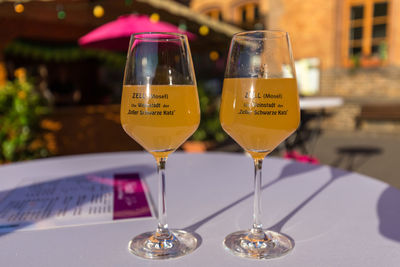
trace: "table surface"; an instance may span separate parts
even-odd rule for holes
[[[267,158],[263,164],[262,220],[265,227],[283,232],[295,240],[294,250],[283,258],[269,260],[257,260],[243,259],[232,255],[223,248],[222,241],[227,234],[250,227],[252,218],[253,165],[250,158],[242,154],[213,153],[199,154],[173,153],[167,162],[167,191],[168,221],[171,228],[180,228],[194,232],[201,237],[201,244],[193,253],[181,258],[169,260],[145,260],[132,255],[128,250],[128,242],[135,235],[156,228],[156,218],[116,221],[107,223],[66,227],[42,230],[20,230],[0,234],[0,250],[1,266],[130,266],[331,266],[398,266],[400,259],[400,191],[384,183],[356,173],[351,173],[321,165],[303,164],[278,158]],[[142,152],[124,152],[60,157],[0,166],[0,192],[13,189],[24,178],[33,178],[53,180],[86,174],[94,174],[105,171],[126,172],[139,172],[148,185],[153,198],[157,198],[157,178],[154,161],[149,154]]]

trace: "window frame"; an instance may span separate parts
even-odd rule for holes
[[[350,50],[352,46],[351,41],[354,44],[361,44],[361,50],[360,59],[367,61],[374,61],[382,65],[386,63],[386,62],[374,56],[372,49],[373,44],[383,41],[386,41],[386,45],[389,46],[389,42],[391,33],[391,16],[392,0],[345,0],[344,10],[343,14],[345,23],[343,24],[342,60],[344,67],[350,67],[354,65],[354,61],[351,59]],[[386,16],[373,17],[375,3],[387,3],[387,12]],[[363,12],[363,18],[353,21],[350,19],[352,6],[362,5],[364,9]],[[381,25],[386,24],[386,37],[373,38],[372,34],[374,25]],[[352,26],[362,26],[362,38],[358,40],[350,40],[350,32]]]
[[[204,11],[202,12],[207,16],[208,16],[212,19],[219,21],[223,21],[223,17],[222,10],[223,9],[215,7],[217,8],[211,8]]]
[[[248,1],[241,1],[233,5],[234,12],[236,13],[235,19],[235,23],[240,24],[252,23],[254,22],[261,17],[260,8],[260,1],[250,0]],[[243,8],[246,12],[246,19],[247,20],[243,21],[242,16]],[[255,6],[258,6],[258,14],[259,18],[255,18]]]

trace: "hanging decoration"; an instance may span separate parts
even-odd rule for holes
[[[21,3],[18,2],[14,4],[14,10],[16,13],[20,13],[24,12],[24,5]]]
[[[185,22],[186,21],[180,21],[179,26],[178,24],[178,28],[182,31],[187,31],[187,26]]]
[[[150,20],[152,23],[157,23],[160,19],[160,15],[157,13],[153,13],[152,15],[151,13]]]
[[[94,6],[93,10],[93,14],[96,18],[100,18],[103,17],[105,12],[103,7],[101,5],[98,5]]]
[[[214,50],[210,52],[209,55],[210,60],[215,61],[219,59],[219,53],[216,51]]]
[[[57,14],[57,18],[60,20],[62,20],[66,18],[66,13],[64,9],[64,6],[61,4],[60,4],[56,6]]]
[[[205,36],[209,34],[209,27],[205,25],[202,25],[199,29],[199,34],[203,36]]]
[[[125,65],[125,55],[123,54],[113,52],[90,49],[81,49],[80,47],[71,45],[67,46],[53,47],[55,46],[45,46],[41,44],[36,44],[19,40],[11,42],[5,49],[3,53],[10,55],[27,58],[30,58],[34,60],[49,62],[72,62],[87,59],[97,59],[112,67],[120,67]]]

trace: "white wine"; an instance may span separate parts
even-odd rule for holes
[[[255,158],[263,158],[292,133],[297,129],[300,119],[299,101],[298,97],[296,80],[293,78],[273,78],[269,79],[259,78],[226,78],[224,81],[220,114],[221,125],[226,132],[241,146]]]
[[[120,117],[122,126],[125,132],[156,157],[164,157],[177,149],[187,138],[191,136],[198,126],[200,121],[200,112],[196,86],[190,85],[152,85],[148,86],[142,85],[125,85],[123,88]]]

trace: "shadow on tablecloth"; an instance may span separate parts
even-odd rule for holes
[[[382,235],[386,237],[395,241],[400,242],[400,190],[390,186],[384,190],[379,199],[377,205],[377,211],[379,218],[379,230]]]
[[[280,232],[283,226],[297,213],[318,195],[331,184],[339,178],[345,176],[349,172],[337,169],[330,168],[331,172],[331,176],[329,180],[325,183],[317,190],[301,203],[294,209],[274,225],[266,228],[279,232]],[[273,185],[285,179],[289,179],[297,176],[298,175],[313,171],[320,168],[326,168],[326,166],[315,164],[299,163],[294,161],[290,161],[282,170],[278,177],[270,182],[262,186],[261,190],[264,190]],[[185,230],[190,232],[194,232],[200,227],[222,213],[237,205],[243,201],[253,196],[255,192],[251,192],[222,208],[218,210],[201,220],[185,228]]]

